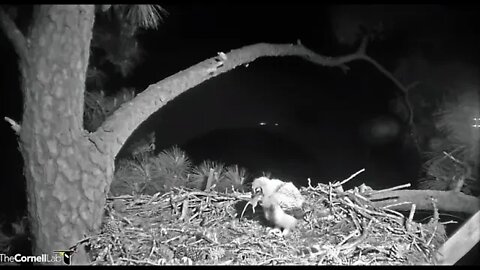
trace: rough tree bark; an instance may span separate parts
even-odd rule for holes
[[[97,232],[100,226],[107,193],[113,176],[114,158],[133,131],[154,112],[185,91],[207,80],[262,57],[281,56],[297,56],[319,65],[346,68],[345,64],[355,60],[364,60],[380,67],[376,62],[365,54],[365,43],[353,54],[337,57],[322,56],[306,48],[301,44],[255,44],[213,57],[149,86],[146,90],[120,108],[102,124],[96,132],[90,134],[83,129],[83,117],[85,82],[94,17],[94,6],[54,5],[35,6],[31,30],[25,37],[0,7],[0,26],[12,43],[19,57],[24,101],[23,119],[20,126],[12,124],[20,136],[20,147],[25,163],[24,172],[27,183],[28,210],[33,238],[34,254],[50,254],[53,250],[69,248],[88,234]],[[87,258],[83,252],[74,256],[78,263],[87,263]],[[380,69],[403,91],[408,90],[400,84],[385,70]]]
[[[65,250],[84,237],[86,233],[96,231],[99,227],[106,195],[106,189],[112,178],[114,157],[99,153],[89,140],[83,128],[83,120],[85,79],[88,62],[94,15],[94,6],[45,6],[35,6],[32,24],[29,34],[24,38],[18,34],[14,45],[19,56],[23,95],[25,104],[20,132],[20,150],[25,161],[24,172],[27,182],[27,194],[30,225],[33,238],[33,254],[51,254],[55,250]],[[85,262],[85,256],[78,255],[78,260]]]

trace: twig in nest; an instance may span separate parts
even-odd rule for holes
[[[187,219],[186,218],[188,214],[189,201],[188,196],[183,202],[182,211],[180,219],[181,220],[183,221]]]
[[[362,169],[353,174],[348,178],[339,183],[335,183],[331,186],[335,187],[340,186],[344,184],[352,179],[364,171],[365,171],[365,168]]]
[[[240,219],[242,218],[244,213],[247,208],[248,205],[252,205],[252,210],[254,214],[255,212],[255,207],[257,206],[259,199],[260,201],[261,195],[262,194],[258,194],[254,196],[251,200],[247,202],[242,212]]]
[[[436,206],[436,201],[438,201],[434,198],[431,198],[432,203],[434,212],[433,216],[431,221],[438,222],[439,218],[439,214],[437,204]]]
[[[111,265],[115,265],[115,263],[113,257],[111,253],[111,249],[109,248],[107,253],[108,255],[108,257],[110,261]]]
[[[80,245],[87,242],[92,238],[90,237],[86,237],[82,239],[77,242],[76,244],[69,248],[69,250],[76,250],[78,247]]]
[[[438,228],[438,223],[436,223],[433,231],[431,234],[430,238],[429,239],[426,243],[427,246],[430,246],[431,242],[435,236]]]
[[[405,184],[398,186],[386,189],[375,191],[371,192],[370,195],[382,193],[392,191],[399,189],[410,187],[411,185],[412,184],[408,183],[406,184]]]
[[[206,191],[210,190],[211,187],[213,182],[214,174],[214,169],[212,168],[210,168],[209,174],[208,176],[206,185],[205,190]]]
[[[139,260],[124,258],[119,258],[120,260],[133,263],[140,264],[157,265],[158,265],[158,264],[145,260]]]
[[[345,239],[338,245],[337,246],[337,250],[342,250],[351,249],[357,246],[364,241],[367,237],[369,233],[370,227],[373,221],[374,220],[370,220],[368,224],[369,225],[363,226],[363,232],[360,236],[359,238],[348,244],[345,244],[349,239],[360,234],[360,230],[356,230]]]
[[[387,208],[399,206],[405,204],[412,204],[412,202],[399,202],[401,203],[397,203],[388,205],[381,207],[382,209],[387,210],[391,210]]]
[[[405,218],[403,214],[399,212],[386,208],[382,210],[385,210],[383,211],[389,212],[396,215],[400,218],[404,219]]]
[[[361,226],[359,222],[357,217],[354,215],[354,211],[350,209],[348,211],[351,218],[354,223],[357,230],[360,230],[361,228]]]
[[[258,265],[265,265],[271,262],[279,260],[284,261],[287,259],[280,257],[275,257],[277,258],[272,258],[268,259]]]
[[[412,204],[408,220],[406,221],[405,226],[406,230],[409,231],[411,230],[411,225],[415,212],[416,208],[416,204]]]
[[[314,189],[312,185],[311,184],[311,178],[307,178],[308,184],[308,189]]]
[[[152,246],[151,250],[149,254],[149,258],[151,258],[156,248],[156,239],[154,233],[152,236]]]
[[[358,236],[360,236],[360,231],[358,230],[356,230],[354,231],[344,238],[337,246],[337,248],[341,248],[345,243],[353,237]]]

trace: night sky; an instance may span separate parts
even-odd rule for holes
[[[158,151],[178,144],[197,162],[206,158],[245,166],[254,174],[270,171],[274,176],[303,185],[309,176],[315,181],[325,182],[344,179],[364,167],[366,171],[350,183],[357,186],[364,182],[378,189],[411,182],[418,176],[421,163],[418,153],[403,145],[401,138],[404,127],[400,118],[389,111],[389,102],[395,95],[396,87],[371,65],[365,62],[348,63],[350,70],[347,74],[338,68],[326,68],[292,57],[277,58],[263,58],[250,64],[248,68],[241,67],[206,82],[184,93],[153,115],[134,134],[133,139],[151,131],[156,131]],[[138,35],[146,54],[145,60],[135,70],[127,83],[140,91],[147,86],[216,54],[259,42],[280,43],[295,43],[299,38],[305,46],[321,54],[334,56],[353,52],[358,44],[341,44],[336,39],[331,6],[288,3],[238,4],[226,3],[170,5],[163,6],[170,14],[157,31],[147,30]],[[475,7],[393,7],[384,10],[393,14],[385,16],[395,26],[388,29],[386,37],[372,42],[366,51],[389,70],[393,70],[400,59],[419,52],[424,53],[432,63],[444,63],[450,61],[465,61],[478,66],[478,19],[474,19]],[[2,149],[7,160],[3,162],[3,183],[2,208],[5,203],[23,205],[24,201],[22,167],[22,158],[16,147],[15,137],[7,123],[2,121],[2,132],[8,138],[2,141]],[[0,47],[2,55],[1,88],[2,115],[21,120],[21,97],[18,85],[15,56],[3,33],[0,37]],[[398,135],[387,142],[372,143],[361,136],[361,131],[369,121],[381,119],[382,123],[398,127]]]

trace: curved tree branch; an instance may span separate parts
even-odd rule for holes
[[[395,84],[395,85],[402,93],[403,99],[404,97],[404,102],[407,107],[409,114],[408,120],[408,124],[411,125],[413,124],[413,110],[409,101],[408,100],[408,91],[409,87],[404,86],[397,78],[395,78],[393,74],[385,69],[384,67],[375,60],[367,55],[363,54],[365,55],[362,55],[362,59],[372,64],[373,65],[382,73]]]
[[[0,7],[0,27],[7,37],[12,43],[14,48],[18,55],[21,61],[24,61],[28,59],[27,54],[28,56],[28,50],[27,41],[25,37],[22,33],[18,28],[15,23],[5,11]]]
[[[228,53],[220,53],[215,57],[208,59],[175,74],[151,85],[134,99],[124,104],[100,126],[98,130],[90,135],[90,139],[101,152],[114,156],[118,153],[122,146],[134,130],[153,113],[162,107],[168,102],[189,89],[207,80],[240,66],[245,65],[261,57],[292,56],[297,56],[316,64],[324,66],[345,68],[345,64],[357,60],[365,60],[372,63],[385,74],[389,74],[389,79],[396,79],[389,73],[365,54],[366,42],[364,41],[355,53],[343,56],[331,57],[321,55],[305,47],[299,42],[295,44],[273,44],[261,43],[247,46],[233,50]],[[405,90],[405,88],[401,83],[395,80],[396,84]]]

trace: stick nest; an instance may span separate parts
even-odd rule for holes
[[[426,225],[412,221],[413,211],[408,218],[395,211],[377,207],[368,199],[370,194],[379,193],[364,185],[344,192],[340,182],[300,188],[306,200],[304,207],[305,215],[294,231],[284,237],[270,233],[271,228],[264,218],[261,207],[257,207],[254,214],[250,207],[240,220],[240,215],[245,205],[251,198],[251,193],[221,193],[214,191],[202,191],[184,188],[175,188],[163,194],[128,196],[121,196],[107,199],[106,210],[101,233],[87,238],[89,253],[93,265],[262,265],[305,264],[336,265],[393,265],[434,264],[434,253],[446,240],[445,226],[439,223],[437,210]]]

